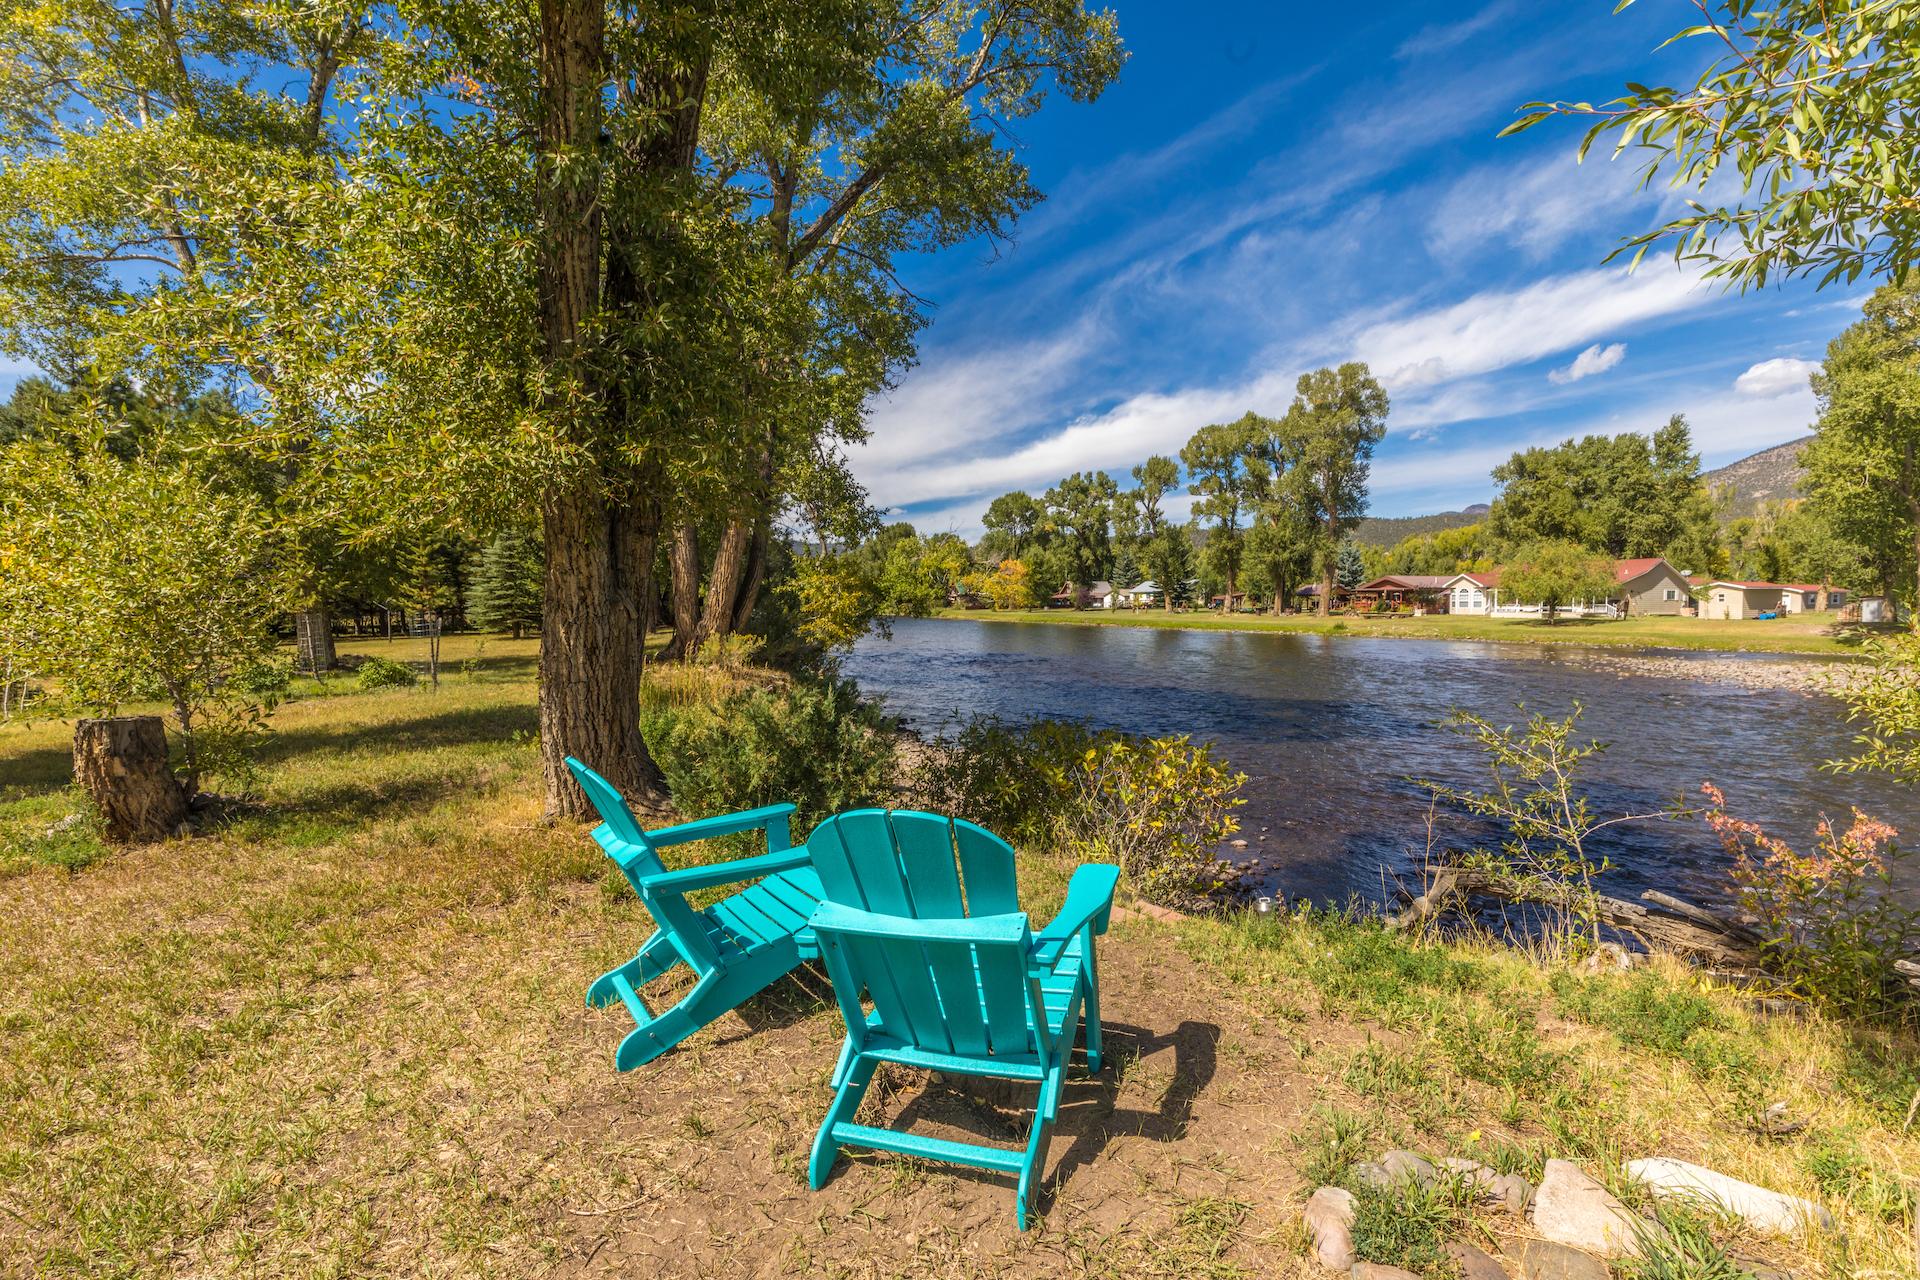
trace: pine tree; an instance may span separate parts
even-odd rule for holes
[[[540,541],[524,530],[511,530],[498,534],[482,553],[473,572],[468,594],[467,617],[476,627],[487,630],[509,629],[517,640],[525,630],[538,628],[541,624],[544,563]]]
[[[1350,540],[1342,543],[1338,550],[1335,566],[1336,580],[1339,586],[1350,590],[1358,587],[1366,581],[1365,563],[1359,547]]]

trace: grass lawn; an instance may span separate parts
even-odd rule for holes
[[[1863,632],[1858,626],[1840,627],[1832,613],[1795,616],[1774,621],[1733,621],[1647,616],[1613,620],[1568,619],[1557,622],[1464,615],[1402,616],[1346,615],[1324,620],[1312,615],[1221,614],[1209,612],[1027,610],[1007,611],[945,609],[936,616],[974,621],[1180,628],[1535,643],[1567,643],[1625,647],[1834,655],[1857,654]]]
[[[261,806],[214,835],[104,853],[83,830],[45,831],[72,811],[65,725],[0,730],[0,1275],[17,1276],[679,1276],[1311,1275],[1298,1210],[1313,1186],[1394,1145],[1536,1173],[1544,1157],[1564,1154],[1618,1184],[1620,1159],[1670,1153],[1821,1200],[1840,1220],[1834,1235],[1738,1247],[1802,1277],[1911,1275],[1909,1184],[1920,1172],[1920,1041],[1798,1017],[1761,1018],[1734,994],[1699,987],[1675,967],[1596,976],[1539,966],[1508,950],[1414,943],[1366,925],[1320,918],[1117,922],[1102,951],[1110,1067],[1102,1079],[1069,1078],[1037,1227],[1015,1231],[1009,1180],[891,1157],[847,1159],[820,1193],[805,1187],[805,1155],[824,1110],[841,1026],[823,981],[806,970],[653,1065],[623,1076],[611,1069],[626,1014],[582,1007],[586,983],[637,946],[649,922],[581,828],[541,823],[530,642],[450,642],[442,688],[359,693],[345,680],[281,708],[265,763]],[[1013,1100],[898,1072],[873,1093],[865,1119],[951,1136],[1024,1134]],[[1525,1224],[1489,1210],[1362,1200],[1361,1236],[1430,1276],[1442,1234],[1494,1242]],[[1031,914],[1049,916],[1065,881],[1057,861],[1035,854],[1021,870]],[[1769,1138],[1756,1119],[1775,1100],[1807,1127]],[[411,657],[406,641],[367,649]]]

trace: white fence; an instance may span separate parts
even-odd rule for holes
[[[1621,616],[1618,607],[1611,603],[1604,602],[1599,604],[1585,603],[1563,607],[1556,612],[1560,615],[1574,617],[1615,619]],[[1539,604],[1499,604],[1491,612],[1493,616],[1510,617],[1522,617],[1539,616],[1543,611]]]

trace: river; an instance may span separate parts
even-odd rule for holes
[[[1838,703],[1823,695],[1746,688],[1724,682],[1624,674],[1582,665],[1580,650],[1561,646],[949,620],[899,620],[890,639],[867,637],[849,655],[845,671],[919,732],[937,734],[960,717],[991,714],[1015,721],[1057,717],[1150,736],[1186,733],[1211,742],[1248,778],[1239,815],[1246,849],[1223,848],[1224,856],[1259,861],[1263,883],[1291,897],[1337,902],[1382,898],[1390,875],[1415,880],[1425,839],[1426,796],[1412,777],[1473,786],[1486,776],[1475,749],[1439,726],[1452,707],[1511,722],[1524,718],[1516,706],[1561,715],[1576,701],[1583,705],[1582,734],[1609,744],[1585,769],[1585,790],[1598,817],[1651,809],[1680,798],[1695,804],[1702,779],[1721,785],[1734,812],[1805,848],[1822,813],[1844,821],[1855,804],[1920,839],[1920,796],[1883,778],[1834,776],[1819,765],[1851,748]],[[1619,897],[1655,887],[1708,902],[1725,900],[1725,858],[1716,840],[1695,820],[1621,825],[1600,834],[1595,848],[1617,864],[1604,883]],[[1441,831],[1457,845],[1469,829],[1455,824]]]

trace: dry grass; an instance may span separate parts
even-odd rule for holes
[[[637,1274],[919,1276],[1027,1274],[1309,1275],[1295,1220],[1312,1181],[1391,1144],[1525,1168],[1564,1153],[1605,1174],[1623,1157],[1668,1152],[1822,1200],[1842,1222],[1833,1239],[1741,1245],[1804,1276],[1909,1274],[1907,1187],[1920,1171],[1920,1132],[1902,1121],[1920,1082],[1915,1043],[1803,1019],[1756,1019],[1732,994],[1700,990],[1679,970],[1598,978],[1546,971],[1509,952],[1412,944],[1336,920],[1122,923],[1103,945],[1111,1070],[1070,1085],[1050,1163],[1054,1188],[1035,1231],[1015,1232],[1007,1181],[899,1159],[850,1160],[821,1193],[806,1189],[803,1168],[841,1031],[817,977],[784,984],[656,1064],[622,1077],[610,1069],[624,1014],[581,1007],[585,983],[633,949],[647,921],[580,831],[540,824],[528,645],[498,641],[440,689],[313,697],[283,708],[267,763],[265,807],[212,836],[83,858],[84,834],[51,845],[40,832],[69,809],[61,725],[0,733],[0,1275],[257,1276]],[[953,1136],[1018,1134],[1020,1096],[973,1093],[903,1075],[875,1093],[875,1117]],[[1046,915],[1060,889],[1060,868],[1038,858],[1023,870],[1034,914]],[[1785,1140],[1762,1136],[1751,1119],[1778,1098],[1809,1126]],[[1495,1216],[1472,1228],[1493,1235],[1520,1225]]]

